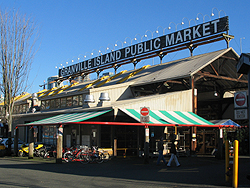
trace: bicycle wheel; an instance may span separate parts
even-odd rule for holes
[[[101,154],[97,156],[95,160],[96,160],[97,163],[102,163],[103,161],[104,156],[101,152]]]
[[[18,156],[20,157],[24,157],[24,155],[25,155],[23,151],[18,151]]]
[[[79,155],[79,160],[82,164],[86,164],[89,163],[90,159],[88,153],[84,152],[81,152]]]
[[[38,152],[38,156],[41,158],[45,158],[49,155],[48,154],[46,149],[40,149]]]
[[[109,153],[103,153],[103,160],[104,162],[108,162],[110,160],[110,156]]]
[[[65,162],[71,162],[73,159],[73,153],[71,151],[67,151],[66,154],[65,152],[63,158]]]

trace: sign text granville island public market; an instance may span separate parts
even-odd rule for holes
[[[113,63],[126,60],[133,57],[151,52],[175,45],[183,43],[211,35],[223,32],[228,30],[228,16],[211,21],[198,25],[185,29],[156,38],[133,45],[102,55],[93,58],[61,69],[59,69],[59,77],[66,77],[70,76],[84,72],[84,70],[88,70],[104,66]]]

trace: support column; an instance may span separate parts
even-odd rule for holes
[[[30,132],[29,147],[29,155],[28,159],[33,159],[34,149],[34,130],[33,125],[32,128],[31,126],[29,130]]]
[[[162,64],[162,60],[165,55],[167,55],[167,53],[160,52],[159,54],[158,52],[158,55],[160,59],[160,64]]]
[[[17,126],[14,130],[14,156],[18,156],[18,145],[19,131],[18,127]]]
[[[56,162],[57,164],[61,164],[62,162],[62,156],[63,140],[63,125],[61,125],[58,127],[57,134],[57,151]]]
[[[144,152],[144,164],[148,164],[149,162],[149,127],[147,126],[145,126],[145,137]]]
[[[194,77],[192,75],[191,80],[192,95],[193,113],[197,114],[197,89],[195,89]],[[191,142],[191,154],[195,154],[195,152],[197,145],[196,135],[197,133],[197,127],[191,127],[191,133],[190,131],[191,136],[190,134],[191,139],[190,144]]]

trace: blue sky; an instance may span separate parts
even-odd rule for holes
[[[229,16],[229,34],[235,37],[229,44],[240,55],[240,51],[242,46],[242,52],[250,53],[250,36],[249,32],[250,28],[250,15],[248,11],[250,6],[250,1],[246,0],[237,1],[233,0],[179,0],[175,1],[165,0],[123,0],[30,0],[0,0],[0,4],[1,10],[10,9],[18,9],[20,13],[25,14],[33,18],[39,27],[40,37],[37,43],[38,52],[36,54],[31,69],[29,81],[30,86],[26,92],[33,93],[43,89],[38,86],[44,82],[47,78],[58,74],[58,69],[62,65],[67,66],[66,61],[70,65],[76,62],[78,58],[83,61],[85,55],[90,58],[92,52],[96,54],[98,50],[104,51],[107,47],[117,49],[122,46],[125,47],[124,41],[145,35],[145,32],[149,37],[153,32],[153,37],[158,36],[155,32],[158,28],[160,36],[164,33],[162,28],[167,28],[170,23],[171,30],[166,29],[164,34],[176,31],[174,30],[175,24],[177,24],[177,30],[182,30],[181,22],[184,21],[184,29],[188,26],[187,21],[193,19],[190,23],[193,23],[198,14],[199,19],[195,24],[202,24],[202,16],[205,16],[205,21],[213,20],[219,17]],[[227,47],[225,40],[210,44],[201,46],[194,50],[194,55],[222,49]],[[189,56],[189,50],[184,50],[179,52],[171,53],[164,57],[163,62],[167,62],[175,59],[184,58]],[[142,61],[136,66],[150,65],[159,63],[159,58],[153,59]],[[118,71],[133,69],[133,64],[129,64],[121,67]],[[97,78],[95,74],[92,74],[91,79]],[[103,72],[113,72],[113,70],[107,70]],[[215,15],[211,16],[212,10]],[[117,47],[113,46],[117,43]]]

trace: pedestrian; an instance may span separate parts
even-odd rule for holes
[[[180,164],[177,158],[176,154],[176,150],[174,142],[174,139],[171,144],[170,153],[171,153],[171,157],[167,165],[169,167],[170,167],[173,160],[175,161],[177,167],[181,166],[180,165]]]
[[[158,143],[158,149],[159,153],[157,161],[157,165],[159,165],[160,161],[163,160],[164,164],[167,164],[166,160],[164,159],[163,152],[164,147],[163,144],[163,137],[161,137],[159,142]]]

